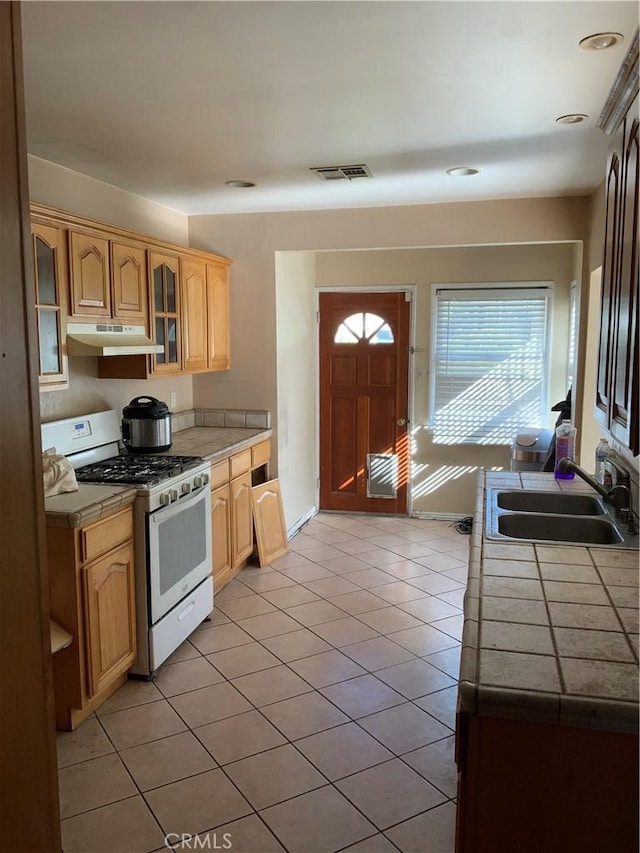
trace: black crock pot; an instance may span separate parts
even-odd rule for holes
[[[167,405],[153,397],[147,396],[135,397],[123,410],[122,429],[123,442],[128,452],[133,453],[158,453],[171,449],[171,414]]]

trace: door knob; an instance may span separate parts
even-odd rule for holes
[[[405,426],[406,424],[406,419],[404,418],[398,418],[396,422],[398,426]]]

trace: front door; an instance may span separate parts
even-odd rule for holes
[[[357,512],[406,513],[409,470],[408,413],[408,366],[410,305],[404,292],[370,293],[333,292],[319,294],[320,350],[320,509]]]

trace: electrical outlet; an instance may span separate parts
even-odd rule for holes
[[[177,395],[175,392],[171,392],[170,395],[170,408],[172,411],[175,410],[177,403]]]

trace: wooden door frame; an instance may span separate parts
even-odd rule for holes
[[[57,853],[61,848],[49,615],[49,601],[43,484],[41,472],[40,416],[37,369],[37,344],[30,230],[22,64],[21,18],[20,3],[0,3],[0,86],[4,112],[0,126],[0,179],[3,195],[2,221],[0,226],[2,311],[0,318],[3,342],[1,358],[2,404],[0,411],[0,449],[5,485],[1,496],[2,542],[0,578],[0,671],[2,676],[0,714],[4,737],[1,754],[6,776],[0,794],[0,821],[5,849]]]
[[[316,316],[314,343],[314,375],[315,381],[314,396],[315,416],[314,461],[316,475],[315,498],[315,506],[320,507],[320,360],[319,356],[320,336],[319,318],[320,314],[319,298],[321,293],[350,293],[377,294],[395,292],[403,292],[409,295],[410,308],[409,315],[408,393],[407,406],[409,425],[408,435],[410,443],[414,421],[414,392],[415,370],[414,350],[415,342],[415,325],[416,321],[414,308],[416,303],[417,284],[407,284],[405,285],[391,285],[323,286],[315,288],[314,305]],[[407,498],[406,517],[411,517],[413,504],[412,495],[412,481],[410,477],[407,486]],[[409,465],[411,462],[411,444],[409,450]]]

